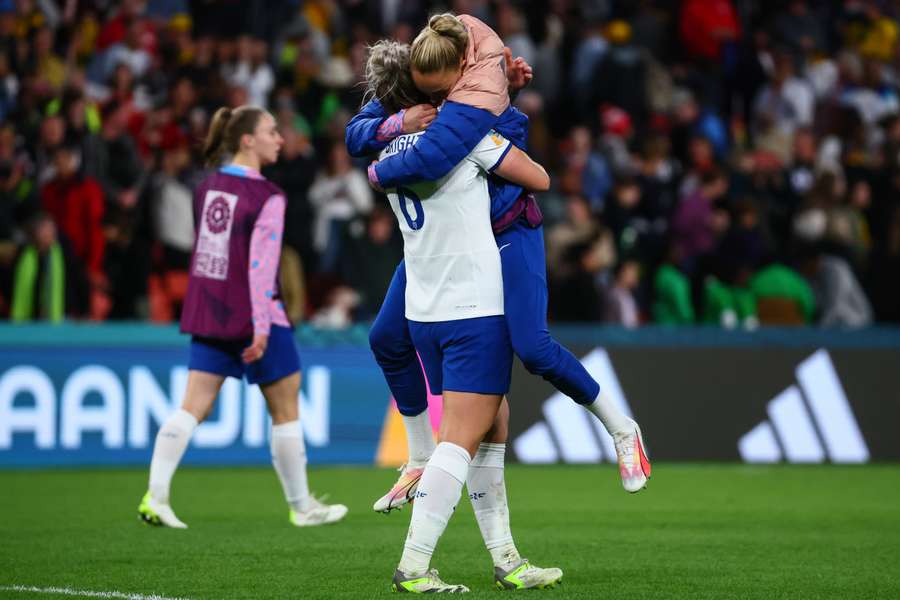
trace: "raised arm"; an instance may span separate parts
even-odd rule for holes
[[[413,146],[400,153],[379,162],[370,170],[370,178],[374,175],[377,184],[383,188],[394,187],[420,181],[435,181],[445,176],[476,147],[481,140],[496,124],[498,117],[489,111],[458,103],[448,101],[443,106],[437,117]]]
[[[372,100],[363,107],[359,113],[352,118],[345,128],[345,144],[350,155],[356,157],[364,157],[379,151],[386,146],[390,139],[384,140],[379,139],[378,130],[389,117],[378,100]]]
[[[383,108],[377,100],[371,100],[348,124],[345,130],[345,142],[351,156],[360,157],[380,151],[392,140],[402,134],[420,131],[428,127],[435,118],[437,113],[433,106],[426,104],[419,104],[387,116]]]

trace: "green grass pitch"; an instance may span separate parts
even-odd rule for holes
[[[509,467],[507,477],[514,534],[520,551],[537,565],[560,566],[565,572],[563,585],[555,590],[525,592],[529,598],[640,599],[900,599],[900,470],[894,465],[859,467],[756,467],[732,465],[683,465],[656,463],[649,489],[631,497],[620,489],[614,467]],[[142,594],[197,599],[390,598],[389,582],[401,551],[410,513],[408,509],[385,516],[370,512],[371,503],[394,479],[396,472],[371,468],[311,468],[312,488],[350,506],[346,521],[326,527],[298,529],[290,526],[277,479],[270,468],[183,468],[175,477],[173,492],[174,508],[191,529],[180,531],[148,527],[137,520],[136,509],[146,485],[146,470],[0,471],[0,587],[14,585]],[[468,501],[464,496],[432,561],[447,581],[469,585],[473,598],[497,598],[502,593],[492,588],[490,557],[484,549]],[[5,589],[0,597],[18,599],[65,597]]]

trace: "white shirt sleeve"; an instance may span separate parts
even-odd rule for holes
[[[496,131],[492,131],[482,139],[469,155],[467,158],[486,171],[491,172],[500,164],[512,146],[511,142]]]

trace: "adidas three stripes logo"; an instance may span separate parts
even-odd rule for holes
[[[789,386],[767,404],[767,418],[737,440],[737,448],[742,459],[751,463],[770,463],[784,461],[795,463],[864,463],[869,461],[869,451],[837,373],[827,351],[820,348],[795,368],[796,383]],[[562,393],[556,391],[542,406],[543,420],[534,424],[513,440],[512,447],[519,462],[534,464],[562,462],[577,463],[617,462],[612,439],[597,419]],[[631,416],[631,410],[606,351],[598,347],[580,361],[599,384],[601,389],[624,414]]]
[[[763,463],[785,460],[797,463],[821,463],[827,458],[833,463],[863,463],[869,460],[869,452],[830,357],[825,350],[818,350],[796,368],[797,385],[791,385],[769,402],[767,409],[769,420],[765,420],[739,439],[738,448],[741,456],[746,462]]]
[[[600,421],[582,407],[560,392],[556,393],[543,403],[542,409],[545,420],[534,424],[513,441],[513,448],[519,461],[525,463],[552,463],[560,461],[570,463],[596,463],[604,460],[615,463],[617,459],[613,442]],[[585,368],[598,383],[600,388],[623,413],[630,417],[631,411],[609,358],[605,350],[596,348],[581,360]]]

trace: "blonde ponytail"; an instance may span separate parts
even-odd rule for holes
[[[207,166],[212,166],[219,163],[221,159],[223,151],[222,144],[225,130],[232,115],[231,109],[227,107],[222,107],[216,111],[212,119],[204,144],[202,155]]]
[[[468,33],[463,23],[455,15],[448,13],[444,13],[430,17],[428,24],[418,35],[412,43],[410,58],[412,68],[422,73],[430,73],[443,71],[449,69],[456,69],[465,55],[468,42]]]

